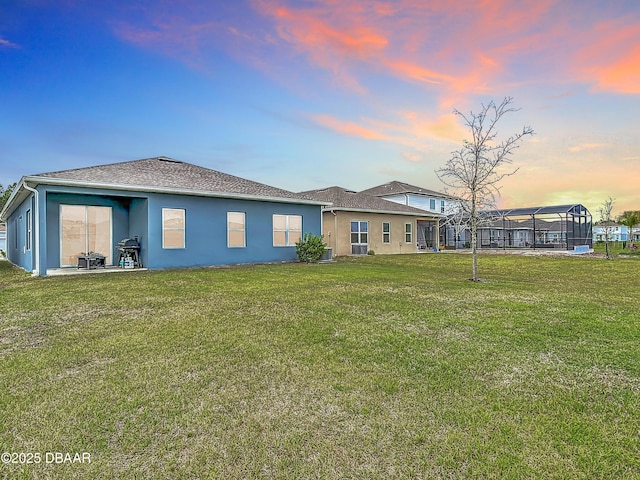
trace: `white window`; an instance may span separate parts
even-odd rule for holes
[[[273,214],[273,246],[293,246],[302,238],[302,216],[298,215],[287,215]]]
[[[32,222],[31,210],[27,210],[26,215],[26,231],[25,246],[27,251],[31,250],[31,246],[32,228],[31,224]]]
[[[350,233],[351,241],[351,255],[364,255],[368,253],[368,221],[351,221]]]
[[[441,200],[441,213],[445,213],[445,201],[443,200]]]
[[[227,212],[228,248],[237,248],[246,247],[245,220],[245,212]]]
[[[382,222],[382,241],[385,245],[390,243],[390,222]]]
[[[436,202],[435,199],[430,199],[430,208],[431,210],[435,210],[436,206]]]
[[[406,223],[405,226],[405,243],[409,244],[412,243],[412,224],[410,223]]]
[[[351,245],[364,245],[368,244],[368,222],[364,221],[351,221]]]
[[[185,225],[186,213],[184,209],[162,208],[162,240],[164,249],[185,248]]]

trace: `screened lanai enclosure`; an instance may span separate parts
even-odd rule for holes
[[[478,248],[556,248],[569,250],[577,246],[587,245],[592,247],[592,217],[587,208],[579,204],[565,205],[509,209],[482,212],[478,230]],[[448,222],[441,234],[441,239],[446,246],[459,248],[469,246],[471,235],[465,222]]]

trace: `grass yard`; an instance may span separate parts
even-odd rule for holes
[[[636,256],[640,257],[640,248],[637,248],[637,241],[634,248],[630,248],[627,246],[627,242],[610,242],[609,249],[610,255],[615,256],[621,255],[626,256]],[[606,253],[606,247],[604,242],[596,242],[593,246],[595,253]]]
[[[465,254],[349,257],[332,264],[296,264],[35,278],[0,261],[0,443],[2,452],[41,452],[41,464],[0,464],[1,478],[181,479],[204,478],[500,478],[583,479],[640,478],[640,258],[543,257],[481,255],[480,274],[488,283],[469,283],[471,257]],[[45,463],[45,452],[90,452],[91,463],[61,464]]]

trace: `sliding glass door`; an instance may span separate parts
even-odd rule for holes
[[[105,261],[107,265],[111,264],[112,236],[111,216],[112,217],[111,207],[86,206],[82,205],[60,205],[60,220],[61,226],[60,230],[61,246],[60,252],[61,256],[60,261],[60,266],[74,266],[78,264],[77,256],[90,252],[99,253],[106,257]]]

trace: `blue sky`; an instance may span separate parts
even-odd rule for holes
[[[501,205],[511,207],[561,203],[584,203],[594,212],[609,195],[616,199],[615,213],[640,206],[640,4],[635,1],[434,1],[402,0],[390,1],[286,0],[101,2],[88,0],[28,0],[0,2],[0,183],[6,186],[24,175],[164,155],[295,191],[338,185],[358,190],[396,179],[436,190],[444,190],[433,170],[442,167],[467,134],[451,110],[478,110],[481,103],[512,96],[521,110],[504,120],[499,131],[509,135],[530,124],[537,134],[523,143],[513,159],[519,173],[503,181]]]

